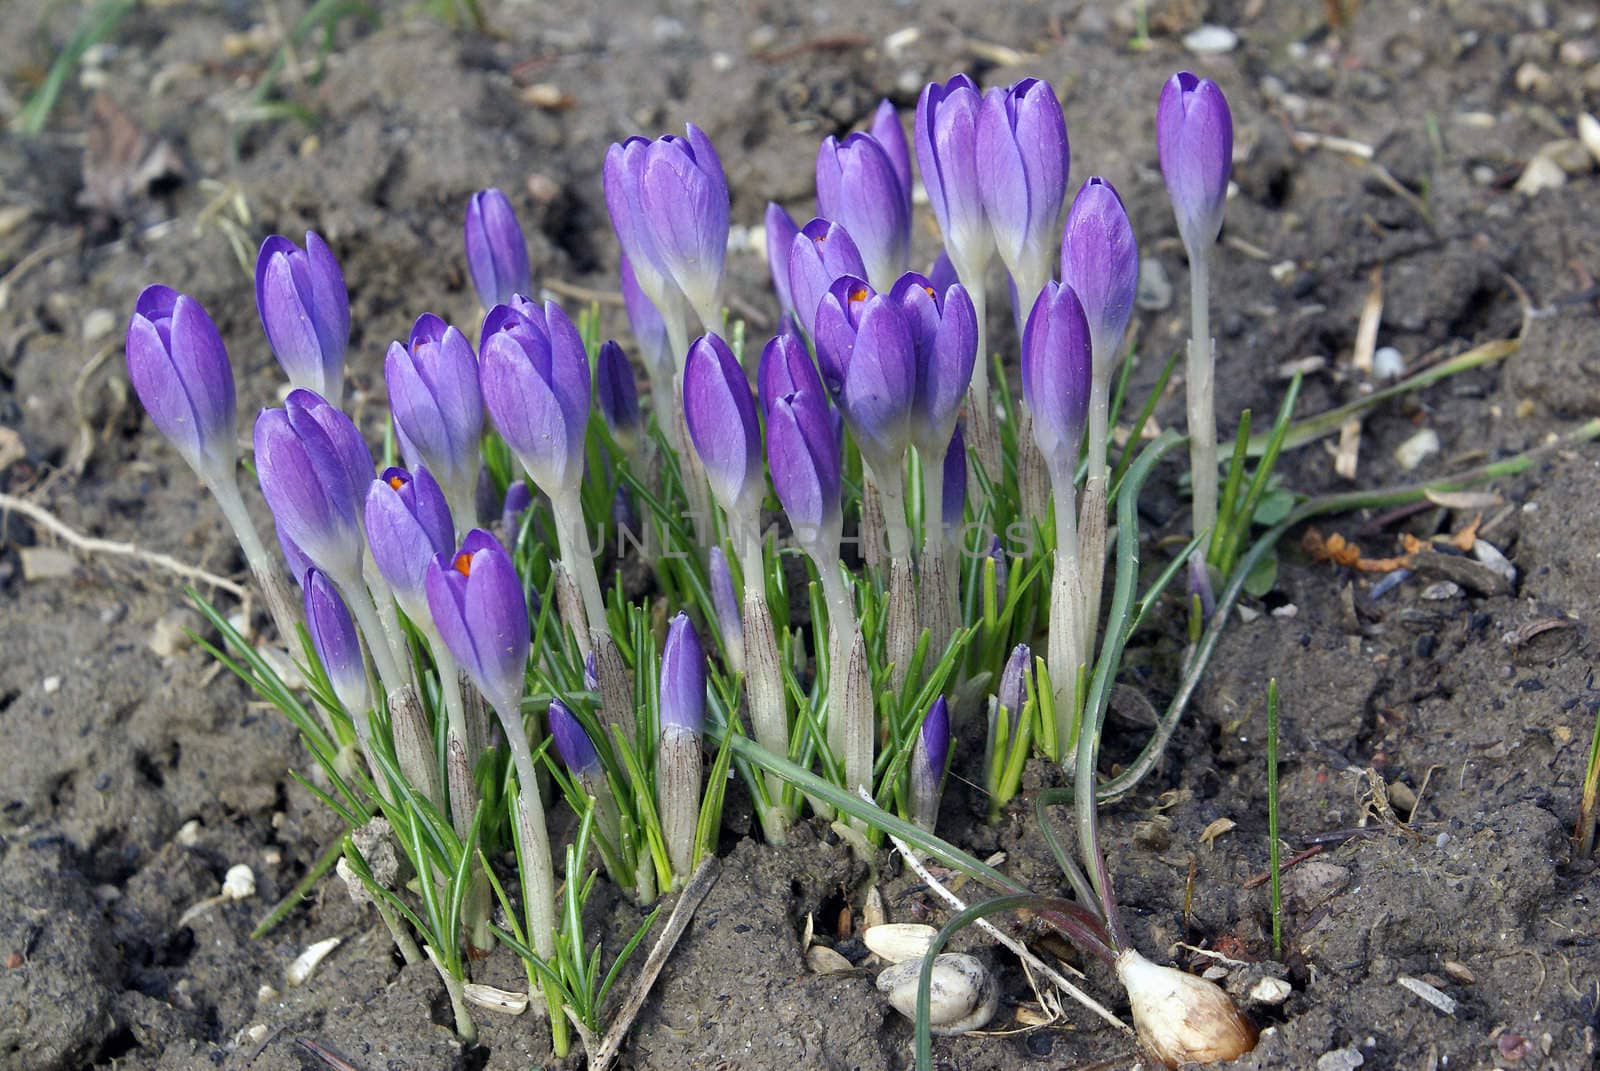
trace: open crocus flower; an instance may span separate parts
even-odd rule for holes
[[[863,279],[847,276],[836,280],[819,306],[815,339],[824,382],[838,401],[846,423],[875,474],[886,479],[897,470],[911,441],[916,378],[915,350],[911,327],[901,308],[891,296],[878,294]]]
[[[223,479],[232,484],[235,461],[236,403],[232,366],[216,325],[197,301],[170,288],[158,285],[146,287],[140,294],[127,330],[125,351],[129,380],[152,422],[195,471],[210,482]]]
[[[1185,246],[1193,253],[1214,242],[1221,229],[1232,158],[1232,125],[1230,109],[1219,85],[1184,70],[1172,76],[1163,87],[1157,109],[1157,144],[1159,160]]]
[[[476,192],[469,200],[464,227],[465,247],[469,274],[484,309],[509,302],[514,295],[530,293],[531,287],[531,272],[525,239],[509,200],[500,189],[490,188]]]
[[[477,357],[464,333],[432,314],[422,314],[414,324],[407,344],[391,343],[385,359],[385,378],[398,439],[408,466],[426,465],[437,477],[460,523],[469,527],[476,513],[473,508],[481,459],[480,449],[484,412]]]
[[[276,234],[263,241],[254,271],[258,314],[271,347],[293,386],[310,389],[338,405],[343,389],[343,360],[350,333],[349,297],[340,269],[331,251],[317,234],[307,231],[304,250],[285,237]]]
[[[1019,319],[1048,278],[1055,248],[1055,228],[1065,196],[1070,159],[1066,127],[1061,108],[1049,83],[1031,77],[1004,89],[993,88],[985,95],[976,130],[976,150],[980,162],[979,187],[999,255],[1012,275],[1020,300]]]
[[[866,277],[867,271],[861,253],[847,229],[841,224],[820,217],[809,220],[791,243],[788,264],[789,292],[799,324],[810,338],[815,339],[818,307],[835,281],[843,276]]]
[[[830,135],[819,147],[816,165],[818,213],[822,217],[839,222],[850,232],[865,261],[867,278],[877,287],[887,288],[908,263],[910,239],[910,214],[902,179],[888,152],[871,134],[857,133],[839,141]]]

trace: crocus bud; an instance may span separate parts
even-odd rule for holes
[[[596,365],[596,385],[600,411],[613,436],[624,449],[630,452],[637,446],[642,429],[642,421],[637,388],[633,370],[622,348],[613,340],[601,344]]]
[[[947,701],[941,694],[935,700],[925,716],[914,747],[910,765],[911,795],[913,818],[919,826],[931,832],[935,826],[949,749],[950,729]]]
[[[522,231],[511,205],[505,194],[498,189],[489,188],[477,192],[469,199],[464,228],[465,245],[469,274],[484,309],[509,302],[514,295],[530,293],[531,276],[528,252]]]
[[[1114,963],[1117,975],[1127,991],[1136,1033],[1149,1052],[1169,1068],[1232,1061],[1255,1047],[1259,1031],[1236,1007],[1223,989],[1210,981],[1173,968],[1153,963],[1131,949],[1122,952]]]
[[[914,135],[916,157],[928,198],[943,235],[945,246],[962,279],[976,287],[995,248],[980,190],[977,133],[982,100],[975,84],[967,75],[957,75],[946,83],[929,83],[918,98]]]
[[[837,280],[819,306],[816,340],[824,383],[835,393],[845,421],[869,465],[880,474],[896,470],[911,440],[913,404],[916,386],[916,363],[912,329],[898,304],[890,296],[877,294],[862,280],[848,276]]]
[[[590,406],[590,373],[585,347],[577,329],[558,304],[549,301],[542,310],[530,304],[521,312],[509,306],[498,306],[487,315],[482,334],[482,382],[485,405],[497,430],[538,487],[553,498],[576,489],[583,473],[585,436]]]
[[[341,704],[353,718],[361,718],[372,705],[365,662],[357,631],[348,608],[331,580],[320,570],[312,568],[304,576],[304,602],[307,627],[313,647]]]
[[[958,423],[953,429],[943,461],[943,469],[941,515],[944,525],[954,533],[963,523],[967,489],[967,456],[962,425]]]
[[[317,234],[307,231],[304,250],[283,236],[272,235],[263,242],[256,261],[255,282],[258,312],[271,348],[294,386],[306,388],[324,396],[337,406],[342,394],[344,353],[349,341],[350,323],[348,294],[340,269],[329,248]]]
[[[217,327],[198,302],[165,286],[148,286],[140,293],[126,333],[126,360],[130,382],[153,423],[197,473],[209,479],[232,479],[235,461],[236,407],[232,368]]]
[[[514,540],[521,527],[523,515],[532,503],[532,493],[526,481],[519,479],[511,482],[507,487],[501,510],[501,524],[509,539]]]
[[[425,583],[427,603],[435,625],[452,657],[506,721],[518,716],[530,643],[529,621],[521,581],[506,550],[487,532],[476,528],[468,534],[456,554],[439,554],[430,566]]]
[[[883,148],[893,167],[900,185],[903,201],[909,219],[912,199],[912,178],[909,147],[897,110],[891,101],[885,99],[879,103],[869,127],[868,134]]]
[[[1061,249],[1061,281],[1077,294],[1088,323],[1097,363],[1104,361],[1108,369],[1119,348],[1134,306],[1138,281],[1138,248],[1124,205],[1114,188],[1102,178],[1090,177],[1079,190],[1068,213]]]
[[[948,252],[941,249],[926,275],[937,292],[944,293],[950,286],[959,282],[959,278],[951,261]]]
[[[953,432],[959,408],[968,390],[976,359],[978,329],[975,309],[965,289],[957,283],[944,292],[937,291],[926,277],[909,272],[897,280],[889,296],[898,304],[911,330],[916,371],[916,382],[912,405],[913,440],[925,458],[943,458]]]
[[[795,310],[791,295],[788,264],[791,248],[799,232],[799,227],[787,211],[775,202],[769,202],[766,208],[764,234],[768,266],[781,311],[787,314],[793,314]]]
[[[425,586],[429,567],[437,555],[448,554],[454,547],[452,518],[442,491],[426,467],[418,466],[413,474],[401,468],[388,468],[369,485],[364,506],[365,528],[373,562],[394,593],[397,602],[409,617],[424,625],[428,620]]]
[[[773,486],[797,537],[814,556],[836,554],[842,530],[840,448],[822,398],[805,391],[779,398],[770,409],[767,432],[767,455]]]
[[[312,562],[284,531],[281,525],[275,523],[274,527],[285,562],[286,571],[296,584],[303,587],[306,574],[313,566]]]
[[[1055,250],[1054,229],[1065,197],[1069,160],[1067,130],[1060,105],[1049,83],[1031,77],[1004,89],[993,88],[985,96],[977,124],[976,149],[980,161],[979,188],[999,253],[1028,303],[1050,273],[1049,261]]]
[[[1015,714],[1023,709],[1027,694],[1027,682],[1032,670],[1032,654],[1028,644],[1018,644],[1012,651],[1002,671],[996,697],[1000,705]]]
[[[565,766],[583,784],[600,773],[601,763],[594,745],[578,720],[564,703],[556,699],[550,702],[548,709],[548,723],[555,747]]]
[[[263,409],[254,427],[255,464],[261,489],[281,530],[314,563],[342,584],[358,581],[363,550],[360,513],[374,467],[368,447],[348,416],[311,391],[301,389],[290,392],[283,409]]]
[[[624,252],[629,256],[644,291],[659,308],[668,297],[667,281],[680,291],[708,327],[720,324],[720,299],[729,226],[729,192],[720,160],[704,132],[689,123],[686,137],[667,135],[653,141],[634,137],[608,151],[605,167],[606,199]],[[647,278],[645,261],[662,282]],[[619,210],[633,218],[619,221]]]
[[[757,372],[758,391],[764,415],[778,398],[804,390],[822,394],[822,383],[812,359],[803,341],[793,333],[781,333],[772,338],[763,349]]]
[[[1184,244],[1192,254],[1210,246],[1221,231],[1232,157],[1232,124],[1229,106],[1218,85],[1184,70],[1172,76],[1163,86],[1157,109],[1157,145],[1160,164]]]
[[[814,339],[818,306],[835,280],[843,276],[866,277],[867,271],[858,247],[845,227],[823,218],[814,218],[805,225],[791,244],[788,265],[790,294],[797,320],[808,336]]]
[[[714,333],[697,339],[690,349],[684,377],[684,411],[689,434],[702,461],[710,487],[719,504],[732,515],[745,517],[758,508],[764,489],[761,459],[761,435],[751,391],[743,370],[726,343]]]
[[[629,258],[625,256],[621,259],[619,275],[621,290],[630,327],[644,359],[657,373],[670,372],[675,366],[677,358],[672,353],[666,328],[660,312],[641,288]]]
[[[1006,604],[1009,576],[1010,562],[999,536],[993,536],[986,556],[994,562],[996,598],[996,605],[1002,607]]]
[[[847,136],[842,143],[830,135],[820,145],[816,165],[818,215],[841,223],[851,234],[865,261],[867,278],[877,287],[886,289],[907,266],[910,238],[910,213],[901,180],[888,153],[872,135],[859,133]]]
[[[740,603],[735,590],[727,558],[720,546],[713,546],[709,553],[709,568],[710,590],[718,628],[724,647],[735,670],[741,669],[743,662],[743,628],[740,611]]]
[[[1026,324],[1022,346],[1021,371],[1024,394],[1032,419],[1033,437],[1057,486],[1073,479],[1077,453],[1087,415],[1090,388],[1091,342],[1083,309],[1071,287],[1051,282],[1041,291]]]
[[[657,745],[657,786],[663,835],[674,872],[683,877],[693,866],[695,831],[699,812],[701,777],[700,739],[705,711],[705,658],[694,629],[687,616],[681,612],[670,623],[662,653],[659,682],[659,735]]]
[[[457,512],[467,512],[474,501],[481,460],[480,449],[484,411],[477,358],[465,334],[433,314],[424,314],[415,321],[407,344],[391,343],[385,359],[385,378],[394,422],[405,460],[410,467],[426,466],[446,491]]]

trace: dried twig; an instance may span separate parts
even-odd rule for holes
[[[10,510],[19,513],[78,550],[90,555],[106,555],[130,558],[228,593],[243,601],[249,599],[245,587],[226,578],[187,564],[167,554],[145,550],[130,542],[121,542],[86,536],[74,530],[41,506],[9,494],[0,493],[0,514]]]

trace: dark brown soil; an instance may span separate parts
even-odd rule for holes
[[[354,402],[372,431],[381,420],[381,351],[424,309],[466,320],[474,311],[458,243],[466,196],[488,184],[513,193],[541,279],[612,289],[617,256],[601,196],[598,165],[611,140],[697,122],[713,136],[729,169],[736,226],[757,227],[769,197],[807,217],[816,141],[860,123],[884,94],[908,111],[922,83],[964,69],[993,84],[1033,73],[1054,80],[1066,101],[1076,180],[1105,174],[1125,196],[1146,258],[1159,262],[1180,298],[1138,315],[1142,383],[1185,336],[1186,268],[1156,166],[1152,111],[1163,78],[1189,65],[1221,81],[1235,110],[1238,186],[1216,270],[1220,413],[1276,408],[1284,363],[1321,356],[1300,403],[1307,414],[1354,396],[1349,356],[1375,268],[1385,293],[1380,339],[1412,366],[1526,329],[1520,353],[1381,409],[1365,422],[1357,487],[1421,478],[1521,450],[1600,412],[1600,180],[1591,166],[1532,196],[1511,188],[1529,158],[1600,106],[1600,25],[1590,3],[1478,1],[1356,4],[1342,27],[1326,23],[1339,4],[1151,0],[1152,47],[1130,50],[1131,4],[688,4],[486,3],[490,34],[451,28],[390,4],[382,25],[342,24],[318,82],[316,42],[300,47],[281,84],[318,121],[239,122],[277,37],[308,5],[284,0],[260,29],[251,4],[146,4],[72,77],[46,136],[0,143],[0,488],[33,498],[74,528],[233,574],[241,565],[216,508],[136,409],[120,367],[120,329],[140,287],[159,280],[199,296],[231,345],[244,410],[274,401],[280,378],[257,326],[249,274],[229,243],[315,228],[334,245],[352,289]],[[1593,638],[1600,607],[1600,450],[1587,446],[1494,486],[1508,507],[1484,510],[1485,534],[1518,568],[1512,594],[1445,593],[1418,577],[1373,600],[1370,580],[1286,549],[1277,591],[1232,626],[1160,770],[1105,818],[1112,867],[1137,943],[1153,957],[1204,966],[1180,941],[1253,962],[1230,985],[1277,973],[1295,987],[1286,1004],[1254,1012],[1268,1029],[1247,1067],[1593,1068],[1600,1001],[1600,880],[1569,842],[1594,715]],[[154,634],[195,622],[174,577],[100,555],[59,576],[25,577],[22,555],[53,540],[15,514],[0,535],[0,1068],[322,1067],[297,1042],[312,1038],[364,1069],[549,1067],[548,1034],[533,1018],[481,1014],[483,1047],[463,1053],[452,1037],[444,993],[427,969],[399,969],[380,923],[331,881],[265,941],[247,935],[337,832],[286,771],[308,764],[289,727],[192,646],[152,648]],[[641,1068],[905,1068],[910,1032],[861,974],[810,975],[798,942],[808,912],[829,927],[847,902],[859,921],[868,873],[820,829],[777,851],[727,830],[725,868],[639,1021],[623,1065]],[[1134,1062],[1129,1044],[1072,1008],[1053,1028],[939,1042],[940,1067],[1009,1069]],[[1245,885],[1267,865],[1264,698],[1269,676],[1283,686],[1282,831],[1292,851],[1323,837],[1321,853],[1287,871],[1286,954],[1272,964],[1266,887]],[[957,788],[946,807],[949,835],[1048,892],[1060,885],[1025,804],[986,827],[976,794]],[[0,112],[16,110],[88,5],[11,7],[0,40]],[[1395,532],[1456,531],[1473,513],[1435,509],[1360,535],[1369,515],[1326,520],[1373,556],[1393,554]],[[774,316],[762,258],[736,240],[733,307],[763,330]],[[1134,650],[1126,680],[1163,706],[1173,686],[1171,645],[1160,628]],[[1284,458],[1286,483],[1306,493],[1347,488],[1321,443]],[[238,862],[255,869],[258,896],[178,922]],[[879,879],[895,919],[917,918],[928,897],[884,855]],[[1361,819],[1377,782],[1423,795],[1401,823]],[[1203,20],[1232,27],[1240,45],[1221,56],[1191,56],[1180,39]],[[344,938],[306,987],[286,989],[283,970],[306,944]],[[1392,451],[1423,427],[1437,432],[1443,450],[1404,474]],[[1297,130],[1373,145],[1382,173],[1348,154],[1296,144]],[[165,139],[186,177],[150,188],[139,167]],[[1006,985],[1001,1025],[1031,996],[1012,960],[988,950]],[[1402,975],[1431,981],[1457,1002],[1448,1016],[1396,983]],[[500,953],[482,976],[514,988],[521,973]],[[615,935],[638,925],[637,909],[617,905],[602,923]],[[1142,729],[1114,724],[1113,751],[1131,755]],[[957,773],[975,777],[981,741],[969,739]],[[1115,984],[1093,970],[1088,984],[1115,1006]],[[1176,395],[1158,419],[1182,422]]]

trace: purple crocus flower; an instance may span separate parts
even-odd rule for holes
[[[953,429],[943,461],[941,517],[946,528],[955,531],[961,527],[964,517],[967,488],[967,456],[962,425],[958,422]]]
[[[653,375],[670,373],[675,367],[677,358],[672,352],[665,324],[657,307],[641,288],[629,258],[623,256],[620,266],[620,286],[629,323],[642,355]]]
[[[748,517],[758,508],[764,489],[761,459],[761,434],[752,394],[743,369],[725,342],[718,335],[710,334],[697,339],[690,349],[683,382],[685,416],[689,435],[703,463],[712,492],[721,506],[735,516]]]
[[[314,563],[341,584],[359,582],[363,546],[360,517],[363,499],[374,469],[369,448],[347,415],[310,390],[298,389],[289,394],[284,409],[262,409],[254,428],[255,463],[261,489],[281,530]]]
[[[834,281],[843,276],[865,277],[867,273],[859,248],[843,225],[821,218],[814,218],[805,225],[791,244],[788,267],[790,294],[799,323],[809,337],[814,338],[817,309]]]
[[[284,531],[281,525],[275,523],[274,528],[285,563],[286,570],[295,583],[303,587],[306,574],[313,567],[313,563]]]
[[[888,153],[871,134],[858,133],[847,136],[842,143],[830,135],[820,145],[816,165],[818,216],[839,222],[850,232],[865,262],[867,278],[878,288],[887,288],[905,268],[909,257],[910,214],[900,177]]]
[[[1217,83],[1182,70],[1164,84],[1157,108],[1157,145],[1160,164],[1184,243],[1192,254],[1213,244],[1221,230],[1232,159],[1232,120],[1227,100]]]
[[[522,479],[512,480],[507,488],[500,512],[502,526],[508,537],[514,541],[521,527],[523,515],[532,503],[532,493],[526,481]]]
[[[170,288],[158,285],[146,287],[139,295],[126,334],[125,353],[130,382],[153,423],[192,468],[208,480],[232,480],[235,462],[236,402],[231,365],[217,327],[197,301]]]
[[[1073,289],[1084,309],[1096,355],[1109,362],[1120,345],[1133,309],[1138,283],[1138,248],[1127,213],[1115,189],[1101,177],[1090,177],[1079,190],[1068,213],[1061,249],[1061,281]]]
[[[959,282],[959,278],[951,261],[948,252],[942,249],[928,271],[927,276],[934,289],[942,293],[951,286]]]
[[[729,226],[729,190],[720,160],[708,137],[697,127],[689,123],[686,137],[667,135],[652,141],[634,136],[608,150],[604,173],[607,203],[624,252],[631,260],[643,290],[659,308],[667,298],[666,281],[674,284],[708,327],[720,322],[720,299]]]
[[[957,75],[945,83],[929,83],[918,98],[914,135],[916,155],[929,201],[944,237],[945,246],[962,279],[972,286],[978,286],[995,246],[980,189],[977,138],[979,116],[983,103],[975,84],[967,75]]]
[[[883,149],[889,158],[901,186],[902,196],[908,217],[910,217],[913,187],[909,147],[898,112],[893,103],[886,99],[879,103],[869,127],[868,133]]]
[[[514,295],[530,293],[531,287],[531,272],[525,239],[509,200],[500,189],[488,188],[477,192],[469,199],[464,228],[465,247],[470,277],[484,309],[509,302]]]
[[[1006,603],[1009,578],[1010,562],[999,536],[993,536],[986,556],[995,563],[996,604],[1003,607]]]
[[[933,829],[936,820],[944,775],[949,753],[950,733],[948,706],[944,696],[940,695],[934,701],[923,720],[913,751],[910,767],[911,795],[914,820],[925,829]]]
[[[893,297],[876,293],[861,279],[847,276],[837,280],[819,306],[815,339],[824,383],[834,392],[846,422],[865,459],[875,471],[886,474],[897,468],[910,442],[917,373],[912,327]]]
[[[542,310],[528,302],[521,311],[510,306],[497,306],[486,317],[482,334],[481,380],[485,405],[497,430],[536,484],[553,498],[575,490],[582,476],[591,387],[588,361],[581,335],[558,304],[549,301]]]
[[[304,250],[285,237],[273,234],[262,243],[255,266],[255,283],[258,312],[271,348],[294,386],[310,389],[338,404],[343,390],[343,357],[349,340],[350,322],[348,294],[339,266],[325,242],[314,232],[307,232]]]
[[[799,227],[787,211],[775,202],[768,202],[765,215],[765,243],[769,269],[781,312],[792,315],[795,310],[791,295],[789,272],[789,260],[791,247],[799,233]]]
[[[1027,682],[1033,667],[1032,652],[1027,644],[1018,644],[1013,650],[1003,668],[996,696],[1000,705],[1011,711],[1014,716],[1024,708],[1027,692]]]
[[[802,340],[792,333],[781,333],[772,338],[763,349],[757,372],[758,391],[764,412],[770,412],[773,403],[782,396],[809,389],[821,393],[822,384],[811,357]]]
[[[632,450],[637,444],[642,428],[642,420],[636,383],[633,370],[624,351],[615,341],[608,340],[601,345],[596,363],[596,385],[600,411],[614,438],[627,450]]]
[[[1091,344],[1088,326],[1081,304],[1071,287],[1049,282],[1041,292],[1027,320],[1022,343],[1021,373],[1024,395],[1032,417],[1033,435],[1057,487],[1071,487],[1079,444],[1087,417],[1091,379]]]
[[[430,564],[438,555],[449,553],[454,547],[452,518],[443,492],[425,465],[418,465],[413,473],[398,467],[388,468],[368,486],[363,512],[368,544],[374,563],[407,615],[422,624],[426,619],[425,581]]]
[[[697,736],[701,733],[705,714],[706,660],[696,631],[685,613],[679,612],[668,625],[667,637],[662,650],[659,683],[659,704],[660,724],[663,730],[673,727],[685,730]]]
[[[709,553],[709,568],[710,590],[718,627],[725,649],[737,656],[735,661],[742,662],[743,630],[739,599],[736,593],[727,557],[720,546],[713,546]]]
[[[1058,101],[1049,83],[1029,77],[1005,89],[993,88],[985,95],[976,130],[976,152],[980,161],[979,188],[998,252],[1017,283],[1024,302],[1030,302],[1049,274],[1049,262],[1055,249],[1054,229],[1065,197],[1070,156],[1065,121]]]
[[[435,625],[452,656],[505,720],[515,722],[524,688],[524,675],[530,647],[529,619],[521,582],[506,550],[487,532],[476,528],[467,535],[457,553],[437,555],[430,566],[425,583],[426,599]]]
[[[571,773],[581,781],[591,778],[600,773],[601,763],[595,747],[579,721],[561,700],[553,698],[548,707],[548,722],[555,747],[563,762]]]
[[[943,457],[956,421],[958,409],[966,395],[976,360],[978,326],[975,309],[967,292],[959,283],[940,293],[925,276],[909,272],[898,279],[890,293],[891,300],[899,306],[911,330],[916,372],[915,392],[912,403],[913,439],[922,455],[930,460]]]
[[[322,571],[312,568],[304,576],[304,605],[307,627],[313,647],[341,704],[352,717],[361,718],[372,705],[364,656],[356,628],[349,610],[334,584]]]
[[[773,486],[798,539],[819,553],[836,554],[842,528],[841,493],[841,462],[839,441],[827,414],[826,401],[820,396],[804,390],[778,398],[769,410],[767,430],[767,455]]]
[[[462,332],[431,313],[417,318],[407,344],[391,343],[385,359],[385,378],[394,422],[405,460],[410,467],[426,466],[438,478],[456,512],[465,514],[476,493],[484,412],[478,363],[470,342]]]

